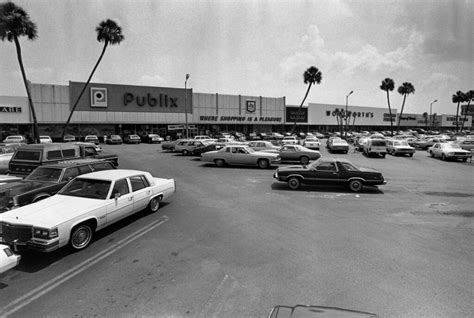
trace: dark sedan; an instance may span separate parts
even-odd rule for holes
[[[16,181],[0,184],[0,213],[7,211],[15,207],[23,206],[43,199],[51,196],[55,194],[68,182],[75,177],[79,175],[95,171],[115,169],[114,165],[109,161],[90,159],[83,159],[68,163],[61,163],[50,165],[40,166],[33,171],[23,180]]]
[[[122,144],[123,142],[123,141],[120,135],[112,135],[106,139],[105,143],[108,144]]]
[[[273,177],[279,181],[287,182],[289,188],[293,190],[299,189],[301,184],[316,185],[340,185],[348,187],[351,191],[356,192],[361,191],[364,185],[368,185],[373,186],[386,184],[382,174],[374,169],[359,167],[345,159],[322,158],[308,165],[279,167],[275,172]]]

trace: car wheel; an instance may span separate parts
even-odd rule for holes
[[[269,167],[269,163],[268,160],[264,159],[260,159],[259,158],[258,163],[259,168],[264,169],[268,168]]]
[[[301,184],[300,179],[297,177],[292,177],[286,182],[288,183],[288,187],[292,190],[298,190],[300,188]]]
[[[158,211],[160,207],[160,205],[162,198],[163,197],[159,196],[151,199],[148,206],[148,210],[153,213]]]
[[[354,192],[358,192],[362,189],[363,185],[362,181],[358,180],[351,180],[349,183],[349,189]]]
[[[467,162],[467,158],[463,158],[461,159],[463,162]]]
[[[429,152],[431,157],[434,157],[433,151],[432,153],[431,151]]]
[[[221,159],[217,159],[213,162],[215,162],[216,166],[221,167],[223,167],[225,163],[225,161]]]
[[[69,244],[72,249],[76,251],[82,250],[88,246],[92,240],[94,230],[90,223],[82,223],[73,228],[71,232],[71,234]]]
[[[301,164],[306,165],[309,163],[310,159],[306,156],[302,156],[300,159]]]
[[[348,152],[349,151],[344,151],[344,154],[347,154]]]
[[[446,158],[445,154],[442,154],[441,158],[444,162],[446,159]]]
[[[413,153],[411,153],[410,152],[409,157],[413,157]]]
[[[384,153],[380,156],[383,158],[387,157],[386,156],[386,154]]]
[[[189,154],[188,150],[183,150],[182,153],[183,156],[187,156]]]

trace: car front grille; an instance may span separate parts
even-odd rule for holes
[[[18,225],[2,222],[4,223],[0,223],[3,240],[5,243],[9,244],[16,240],[20,241],[21,242],[25,242],[31,239],[32,237],[32,227],[27,225]]]

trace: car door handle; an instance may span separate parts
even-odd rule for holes
[[[130,201],[134,200],[133,199],[133,196],[132,196],[127,199]]]

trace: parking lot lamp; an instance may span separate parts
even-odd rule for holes
[[[348,97],[353,93],[352,89],[346,96],[346,101],[345,118],[345,138],[347,138],[348,122]]]
[[[430,103],[430,117],[429,115],[430,121],[430,132],[432,129],[432,104],[438,101],[437,100],[436,98],[435,100]]]
[[[188,74],[186,74],[185,81],[185,98],[184,102],[185,110],[185,122],[186,134],[186,138],[189,138],[188,124],[187,109],[187,80],[189,79],[190,75]]]

